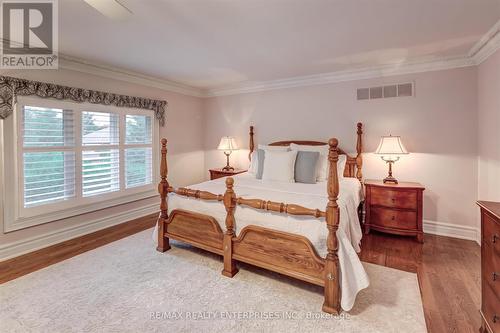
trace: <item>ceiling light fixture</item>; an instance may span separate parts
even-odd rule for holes
[[[116,20],[121,20],[130,17],[133,13],[126,7],[117,0],[83,0],[88,4],[105,16],[111,19]]]

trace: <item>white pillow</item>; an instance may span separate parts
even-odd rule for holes
[[[258,156],[257,151],[253,151],[251,154],[251,159],[248,170],[248,173],[252,174],[256,174],[257,173],[258,165]]]
[[[316,151],[320,153],[317,165],[317,182],[326,181],[328,177],[329,165],[328,157],[329,153],[329,146],[327,145],[316,146],[306,145],[300,145],[292,143],[289,147],[293,150],[302,151]],[[344,177],[343,175],[347,159],[347,156],[344,154],[340,154],[337,165],[337,172],[339,179]]]
[[[295,176],[294,172],[296,156],[297,156],[297,151],[278,151],[268,150],[265,157],[264,161],[263,174],[262,179],[265,180],[287,182],[291,183],[295,181],[294,176]]]
[[[290,150],[289,146],[277,146],[263,145],[259,144],[258,147],[258,149],[273,151],[288,151]]]
[[[258,157],[257,150],[254,150],[251,154],[251,159],[248,170],[248,173],[256,175],[258,170]],[[288,146],[274,146],[264,145],[258,144],[258,149],[274,151],[288,151],[290,150]]]

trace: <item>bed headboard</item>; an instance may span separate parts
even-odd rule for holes
[[[362,179],[362,158],[361,154],[363,145],[362,144],[362,136],[363,132],[362,127],[362,123],[357,123],[357,142],[356,149],[357,155],[354,157],[347,154],[341,148],[337,148],[339,154],[345,154],[347,157],[347,159],[344,171],[344,177],[348,177],[357,178],[361,183]],[[317,146],[328,145],[327,142],[314,141],[300,140],[288,140],[284,141],[278,141],[270,143],[269,145],[274,146],[288,146],[293,143],[300,145],[308,145]],[[249,155],[249,159],[251,159],[251,153],[255,150],[254,135],[254,126],[250,126],[250,138],[249,147],[250,151]]]

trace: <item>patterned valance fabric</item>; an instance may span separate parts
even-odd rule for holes
[[[111,105],[121,107],[148,109],[154,111],[155,117],[160,123],[164,127],[165,119],[165,111],[168,104],[166,101],[122,95],[104,92],[64,86],[60,85],[28,80],[5,76],[0,76],[0,119],[4,119],[12,114],[16,96],[20,95],[23,96],[33,95],[44,98],[54,98],[60,100],[70,100],[76,102],[87,102],[95,104]]]

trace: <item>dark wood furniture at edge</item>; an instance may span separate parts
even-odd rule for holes
[[[367,180],[364,182],[366,190],[365,204],[366,210],[366,218],[364,226],[366,235],[373,229],[379,231],[400,235],[415,236],[421,244],[423,241],[423,191],[426,189],[421,184],[412,182],[399,182],[399,184],[385,183],[381,180]]]
[[[226,178],[226,190],[224,194],[218,194],[185,188],[174,189],[167,181],[167,140],[162,138],[161,161],[160,168],[161,180],[158,188],[161,199],[160,207],[161,213],[158,222],[158,251],[164,252],[170,249],[169,238],[175,239],[223,256],[223,276],[232,277],[237,273],[236,261],[240,261],[324,287],[324,300],[322,311],[333,314],[339,314],[341,310],[340,268],[338,254],[338,241],[336,233],[339,225],[339,208],[337,202],[339,191],[339,182],[337,172],[338,155],[346,153],[338,147],[338,140],[333,138],[329,140],[329,170],[327,186],[328,202],[325,211],[284,203],[238,197],[233,188],[235,180],[231,177]],[[311,242],[303,236],[252,225],[246,226],[237,237],[234,230],[235,222],[234,212],[237,205],[292,215],[304,215],[325,219],[328,231],[327,242],[327,254],[325,258],[320,257]],[[168,193],[201,199],[223,202],[227,213],[225,221],[226,230],[224,232],[213,217],[195,212],[177,209],[168,214]],[[357,123],[357,157],[348,156],[343,176],[362,179],[362,123]],[[270,144],[282,146],[293,143],[315,145],[325,145],[325,142],[292,140],[275,142]],[[253,125],[250,129],[250,154],[254,148]]]
[[[210,175],[210,180],[213,180],[221,178],[235,175],[246,172],[248,170],[237,170],[239,169],[231,170],[225,170],[218,168],[220,169],[209,169]]]
[[[496,202],[478,201],[477,203],[481,209],[481,289],[482,301],[480,313],[481,313],[482,324],[480,332],[485,333],[500,333],[500,202]]]

